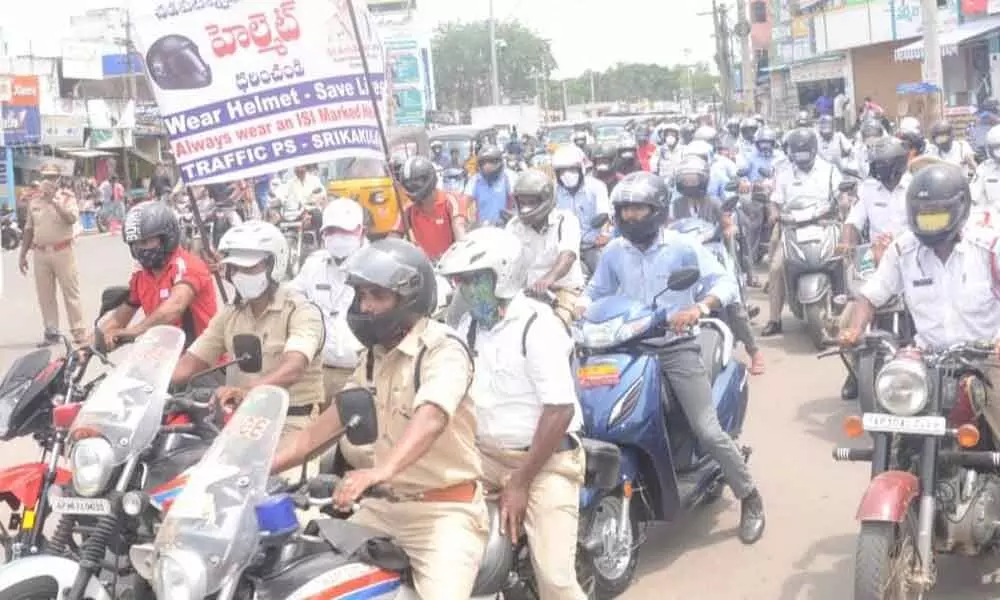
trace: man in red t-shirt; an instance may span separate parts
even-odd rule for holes
[[[463,200],[451,193],[437,189],[438,177],[434,166],[429,159],[422,157],[411,157],[400,170],[400,184],[413,202],[406,210],[406,216],[415,244],[422,249],[432,261],[436,261],[450,247],[453,242],[460,239],[465,235],[467,224],[467,211],[463,209]]]
[[[180,231],[175,214],[162,201],[152,200],[139,203],[127,213],[123,230],[123,236],[140,268],[132,274],[129,284],[130,293],[127,302],[116,309],[100,326],[108,349],[113,349],[119,336],[137,336],[157,325],[176,325],[186,333],[186,348],[204,331],[217,309],[216,292],[209,268],[204,261],[179,247]],[[128,325],[140,307],[145,316],[140,322]]]

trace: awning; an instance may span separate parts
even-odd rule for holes
[[[964,23],[955,28],[939,34],[939,43],[942,56],[953,56],[957,54],[959,45],[1000,28],[1000,15],[998,15]],[[922,38],[912,43],[895,50],[894,55],[896,61],[922,60],[924,55],[924,40]]]
[[[60,153],[76,158],[84,159],[115,156],[115,153],[98,150],[94,150],[85,148],[57,148],[55,150]]]
[[[827,80],[841,79],[845,78],[846,65],[845,56],[838,52],[798,62],[791,66],[790,78],[793,83],[804,83]]]

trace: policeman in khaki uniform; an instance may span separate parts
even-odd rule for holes
[[[33,264],[37,295],[44,323],[44,335],[41,346],[59,342],[59,317],[56,296],[56,284],[61,289],[72,336],[76,344],[86,343],[86,332],[80,300],[79,277],[74,249],[75,225],[79,218],[79,210],[75,196],[71,192],[58,189],[59,168],[53,165],[45,165],[39,170],[44,179],[40,185],[40,193],[29,201],[27,217],[19,261],[19,267],[22,274],[28,274],[27,253],[33,251]]]
[[[891,243],[874,275],[863,287],[849,328],[842,330],[838,340],[845,346],[855,346],[877,308],[892,296],[902,294],[914,320],[917,346],[940,350],[959,343],[994,340],[1000,352],[1000,304],[997,275],[1000,260],[996,231],[965,226],[970,212],[971,196],[967,178],[961,168],[950,164],[928,165],[914,175],[907,191],[907,208],[910,230]],[[978,402],[973,408],[987,419],[995,436],[1000,434],[1000,399],[997,392],[999,370],[983,365],[994,384],[986,393],[986,403]]]
[[[476,420],[468,393],[473,371],[468,349],[449,327],[428,318],[436,305],[436,281],[431,263],[417,247],[401,239],[389,238],[370,243],[345,261],[349,285],[355,288],[356,298],[348,314],[348,323],[356,338],[367,348],[350,386],[373,392],[379,430],[373,468],[349,472],[334,495],[335,505],[347,509],[370,487],[386,482],[394,499],[365,499],[351,520],[391,535],[410,558],[417,595],[428,600],[469,600],[487,538],[487,510],[478,481],[483,475],[476,443]],[[302,463],[308,456],[327,446],[342,425],[336,408],[324,412],[308,429],[282,445],[271,469],[276,473]]]
[[[343,267],[344,261],[366,244],[363,209],[357,202],[344,198],[335,198],[323,209],[321,229],[323,249],[311,254],[290,286],[318,306],[323,314],[326,338],[323,350],[323,377],[326,402],[342,390],[359,364],[359,353],[363,348],[348,328],[346,316],[355,296],[354,289],[347,284],[347,274]],[[340,451],[349,465],[358,468],[371,467],[373,459],[372,446],[356,447],[345,437],[339,441]]]
[[[237,403],[253,386],[275,385],[289,390],[291,402],[285,426],[285,433],[304,429],[319,412],[324,403],[321,354],[324,344],[324,330],[322,316],[318,308],[299,293],[279,284],[286,270],[289,253],[285,239],[274,225],[259,220],[234,226],[223,235],[218,248],[226,278],[233,284],[237,292],[236,302],[221,309],[181,358],[172,378],[172,383],[186,383],[196,373],[212,366],[225,354],[233,356],[233,337],[240,334],[251,334],[260,338],[262,350],[262,371],[258,374],[241,373],[236,365],[229,368],[227,386],[218,388],[216,395],[223,404]]]
[[[522,292],[529,264],[515,235],[507,231],[485,227],[470,233],[466,239],[453,245],[439,263],[439,273],[453,278],[472,309],[457,328],[475,355],[476,372],[471,392],[478,420],[478,439],[487,486],[500,490],[500,513],[503,530],[515,544],[522,530],[526,532],[541,600],[587,600],[578,582],[576,568],[579,492],[584,479],[584,455],[577,434],[583,426],[570,359],[574,343],[551,307],[526,297]]]

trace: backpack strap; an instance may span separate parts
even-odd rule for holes
[[[525,359],[527,356],[527,338],[528,332],[531,327],[536,320],[539,314],[536,311],[527,321],[523,330],[521,338],[522,355]]]
[[[475,345],[477,337],[478,326],[476,322],[472,321],[466,336],[466,348],[469,350],[471,358],[475,356]],[[521,341],[522,357],[527,358],[527,340],[528,332],[538,317],[538,313],[534,312],[528,319],[522,332]]]
[[[422,364],[424,356],[428,350],[428,346],[422,345],[417,355],[414,365],[414,392],[418,392],[421,384],[421,378]],[[469,346],[457,335],[453,333],[445,333],[446,336],[458,342],[465,350],[471,364],[474,370],[474,363],[473,354],[470,350]]]

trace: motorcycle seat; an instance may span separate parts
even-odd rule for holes
[[[614,489],[618,484],[621,456],[620,449],[616,445],[598,440],[586,438],[581,438],[581,444],[586,458],[585,477],[584,486],[606,490]]]

